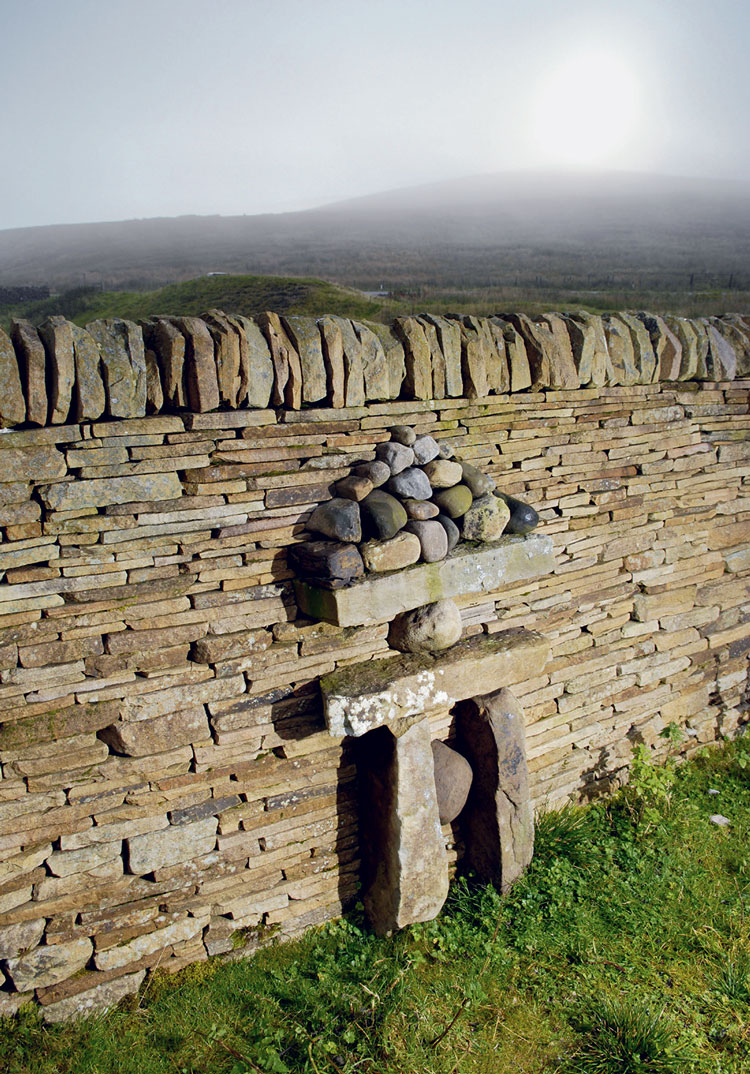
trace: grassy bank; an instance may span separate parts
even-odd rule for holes
[[[675,769],[654,770],[641,750],[631,786],[609,802],[540,817],[535,858],[527,874],[504,900],[492,889],[457,880],[441,917],[385,940],[372,937],[356,914],[291,944],[267,947],[249,960],[205,963],[172,978],[156,978],[125,1008],[76,1025],[45,1028],[31,1010],[0,1028],[0,1069],[11,1074],[168,1074],[248,1074],[260,1071],[269,1074],[407,1074],[538,1074],[668,1074],[679,1071],[734,1074],[750,1071],[750,742],[742,740]],[[710,815],[724,814],[732,823],[720,827]]]

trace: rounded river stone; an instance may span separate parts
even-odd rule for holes
[[[439,512],[438,506],[428,500],[406,499],[402,501],[409,518],[417,520],[426,520],[434,518],[438,516]]]
[[[490,494],[476,498],[463,517],[462,522],[462,535],[465,540],[474,541],[493,541],[499,539],[505,529],[511,512],[503,500]]]
[[[459,484],[449,488],[436,491],[433,495],[433,501],[440,507],[440,512],[453,519],[461,517],[470,508],[473,498],[470,489],[464,484]]]
[[[307,528],[314,532],[318,532],[335,540],[346,542],[359,542],[362,537],[360,507],[356,502],[350,499],[334,498],[320,505],[314,510],[307,523]]]
[[[432,437],[428,435],[423,435],[415,439],[413,446],[414,455],[417,463],[423,465],[437,457],[439,453],[439,446],[436,440]]]
[[[440,740],[433,740],[431,744],[433,757],[436,793],[440,825],[449,823],[457,818],[466,804],[473,779],[473,772],[470,764],[463,756]]]
[[[398,570],[415,563],[419,560],[421,553],[421,547],[418,537],[414,534],[402,531],[388,541],[371,540],[360,545],[360,550],[364,565],[370,572],[382,572]]]
[[[431,485],[434,489],[451,487],[461,482],[463,474],[461,465],[446,459],[437,458],[424,465],[423,470],[428,478]]]
[[[413,445],[418,436],[412,427],[405,425],[396,425],[389,430],[393,442],[399,443],[409,447]]]
[[[448,552],[452,551],[456,546],[460,538],[460,531],[454,520],[443,514],[438,514],[435,520],[442,525],[446,532],[448,540]]]
[[[491,477],[469,463],[462,461],[460,464],[462,471],[464,484],[468,486],[475,498],[492,492],[496,486],[495,482]]]
[[[421,521],[417,520],[411,520],[405,525],[408,531],[416,534],[419,538],[422,552],[422,558],[424,562],[435,562],[446,557],[448,550],[448,538],[445,530],[438,521],[434,520]]]
[[[410,467],[391,478],[387,486],[389,492],[401,498],[409,498],[419,500],[428,500],[432,495],[433,490],[430,481],[427,476],[420,468]]]
[[[503,500],[509,508],[510,516],[506,529],[507,533],[518,535],[525,535],[532,531],[540,522],[539,516],[535,509],[523,501],[502,493],[495,493],[497,497]]]
[[[386,463],[380,460],[372,460],[374,461],[359,464],[353,468],[353,473],[358,476],[363,477],[369,480],[374,488],[382,486],[391,476],[390,466]]]
[[[377,458],[388,465],[392,476],[397,474],[409,467],[414,465],[415,457],[412,448],[395,442],[379,443],[376,448]]]
[[[367,534],[381,540],[388,540],[395,536],[405,525],[407,521],[406,512],[400,502],[394,497],[380,489],[374,489],[359,505],[363,525]]]
[[[403,652],[412,652],[416,653],[440,651],[449,647],[460,640],[462,632],[462,621],[460,611],[453,600],[447,599],[425,605],[399,615],[394,618],[389,629],[388,640],[390,646]]]
[[[366,497],[373,489],[373,483],[367,478],[358,474],[353,474],[336,482],[335,489],[337,494],[341,497],[356,501],[360,501]]]
[[[455,456],[455,452],[449,441],[438,441],[439,451],[439,457],[443,459],[453,459]]]

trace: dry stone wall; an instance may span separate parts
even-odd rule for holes
[[[499,490],[532,503],[555,546],[555,573],[497,591],[458,597],[466,636],[522,626],[546,635],[553,651],[543,673],[513,688],[524,709],[532,796],[537,804],[596,794],[621,780],[635,740],[663,750],[659,731],[673,720],[686,731],[684,753],[736,731],[745,718],[750,627],[750,412],[740,318],[712,325],[735,345],[734,380],[725,354],[719,380],[691,379],[717,373],[708,322],[701,351],[693,322],[674,323],[673,341],[644,364],[649,319],[565,319],[551,315],[532,330],[528,319],[404,319],[392,331],[372,326],[389,370],[404,368],[399,398],[367,402],[384,360],[358,366],[351,356],[360,328],[336,318],[282,320],[271,315],[243,325],[246,342],[256,329],[271,355],[264,382],[220,348],[221,316],[162,320],[152,329],[117,329],[121,355],[149,339],[146,375],[102,373],[113,328],[88,332],[78,356],[75,328],[63,323],[1,345],[3,423],[23,426],[0,433],[0,1013],[34,998],[52,1020],[111,1003],[139,986],[147,970],[176,968],[213,954],[249,950],[272,932],[286,937],[338,914],[357,894],[359,881],[358,812],[352,743],[332,738],[324,728],[318,679],[349,664],[388,657],[387,624],[342,628],[305,618],[296,607],[287,550],[311,537],[305,522],[358,460],[371,460],[395,423],[435,436],[494,478]],[[431,717],[434,738],[449,739],[454,717],[447,710]],[[453,861],[461,854],[460,820],[442,829]],[[72,347],[73,365],[52,375],[52,357]],[[565,354],[564,327],[572,359],[554,363],[550,340]],[[154,408],[151,416],[114,415],[115,409]],[[529,340],[544,328],[547,351]],[[30,384],[45,385],[45,407],[40,402]]]

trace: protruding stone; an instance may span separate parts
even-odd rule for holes
[[[432,486],[426,474],[420,469],[416,467],[409,467],[391,478],[386,489],[392,494],[402,498],[409,498],[419,500],[428,500],[431,496],[433,491]]]
[[[452,551],[456,546],[460,538],[460,531],[457,525],[451,518],[444,514],[438,513],[435,517],[437,522],[439,522],[445,529],[448,541],[448,552]]]
[[[488,393],[489,387],[487,376],[487,364],[489,355],[487,350],[486,339],[477,326],[477,318],[465,317],[459,319],[461,335],[462,361],[462,378],[465,395],[469,398],[485,397]]]
[[[467,801],[473,778],[472,766],[462,755],[442,741],[433,740],[431,744],[433,756],[434,771],[439,817],[441,826],[450,823],[457,818],[462,811]]]
[[[405,499],[402,502],[408,517],[415,520],[429,520],[437,517],[439,513],[437,505],[427,500]]]
[[[406,512],[400,502],[390,494],[379,489],[375,489],[362,501],[360,506],[363,526],[365,533],[381,540],[390,540],[406,525],[407,519]]]
[[[363,406],[366,402],[363,357],[363,345],[355,330],[352,322],[344,317],[338,319],[340,326],[342,340],[345,375],[345,405],[348,407]]]
[[[94,420],[98,418],[104,413],[106,405],[106,395],[101,372],[101,363],[99,347],[89,332],[72,323],[70,329],[73,336],[75,369],[76,373],[71,415],[75,421]]]
[[[698,344],[697,335],[692,324],[688,319],[680,317],[665,318],[668,325],[674,332],[681,344],[681,362],[678,379],[681,381],[693,379],[697,375],[699,358],[698,353]]]
[[[433,499],[442,513],[453,519],[459,518],[464,515],[471,505],[473,498],[471,491],[466,484],[459,484],[447,489],[442,489],[434,492]]]
[[[432,398],[436,400],[444,399],[446,395],[446,369],[445,358],[441,348],[437,329],[433,323],[424,317],[419,317],[419,321],[430,349],[430,361],[432,380]]]
[[[411,520],[405,525],[408,531],[417,535],[421,546],[421,558],[426,563],[432,563],[444,559],[448,551],[448,542],[446,530],[435,520]]]
[[[572,348],[576,369],[581,386],[590,386],[600,387],[608,383],[609,356],[601,318],[587,313],[577,313],[564,316]]]
[[[364,796],[374,807],[363,811],[362,828],[364,906],[371,926],[379,936],[409,924],[432,919],[440,911],[448,892],[448,863],[440,827],[429,728],[427,720],[420,720],[397,738],[387,727],[377,730],[362,747],[358,762],[358,772]]]
[[[415,457],[412,448],[392,441],[378,444],[376,449],[377,458],[388,465],[393,476],[414,465]]]
[[[638,313],[638,317],[647,329],[655,355],[657,365],[655,377],[656,381],[676,381],[679,377],[682,354],[682,344],[663,318],[645,313]]]
[[[45,919],[24,921],[16,924],[5,924],[0,932],[0,959],[16,958],[20,952],[36,947],[43,935],[45,926]]]
[[[436,458],[426,464],[423,469],[432,488],[436,489],[443,488],[448,488],[461,482],[462,478],[462,469],[460,464],[446,459]]]
[[[411,426],[403,425],[396,425],[389,429],[392,442],[398,443],[408,447],[412,447],[417,438],[417,434]]]
[[[415,563],[420,559],[421,547],[418,537],[412,533],[401,531],[389,540],[381,541],[373,540],[363,543],[360,547],[361,555],[367,570],[379,573],[398,570]]]
[[[510,379],[510,388],[512,392],[522,391],[530,387],[532,382],[530,367],[523,336],[512,324],[501,318],[492,318],[493,322],[503,334]]]
[[[460,461],[459,465],[461,469],[463,482],[470,490],[473,497],[479,497],[491,492],[495,489],[496,485],[493,479],[468,462]]]
[[[636,363],[635,353],[632,336],[628,327],[624,322],[614,315],[607,315],[603,319],[607,347],[610,357],[613,374],[613,383],[625,386],[629,386],[639,383],[640,371]]]
[[[328,540],[303,542],[291,546],[288,553],[290,562],[299,573],[309,581],[325,587],[334,588],[347,584],[364,575],[364,564],[359,550],[355,544]]]
[[[639,383],[646,384],[651,383],[657,378],[658,370],[657,360],[648,330],[639,318],[623,311],[618,316],[624,322],[631,332],[636,363],[639,373]]]
[[[533,853],[534,829],[526,757],[524,716],[520,705],[509,689],[504,688],[485,696],[477,696],[460,704],[457,713],[457,746],[470,763],[474,777],[463,817],[467,862],[482,880],[498,882],[505,893],[530,863]]]
[[[439,454],[439,447],[434,438],[428,435],[418,436],[412,446],[415,459],[418,465],[423,465],[436,458]]]
[[[343,408],[346,404],[346,378],[344,361],[343,338],[339,319],[329,315],[318,318],[318,325],[321,335],[324,362],[326,369],[329,392],[329,401],[332,408]]]
[[[401,340],[404,346],[406,372],[403,388],[404,397],[416,400],[430,399],[432,395],[431,350],[422,326],[416,317],[400,317],[395,319],[393,327],[396,334]]]
[[[371,482],[374,488],[378,488],[387,482],[391,476],[391,468],[387,463],[381,460],[374,460],[370,462],[359,464],[353,468],[353,473],[358,476],[365,478]]]
[[[465,540],[474,541],[495,541],[502,535],[510,516],[510,511],[504,501],[490,493],[475,499],[464,515],[462,521],[462,533]]]
[[[212,739],[204,707],[200,705],[186,708],[148,720],[140,720],[132,722],[118,722],[99,731],[97,737],[108,745],[114,753],[131,757],[143,757],[164,752],[179,746]]]
[[[388,640],[390,646],[403,652],[434,652],[446,649],[460,640],[463,628],[460,610],[452,599],[446,599],[425,605],[397,616],[390,625]]]
[[[304,402],[318,402],[327,398],[327,379],[320,332],[316,321],[312,318],[300,316],[285,315],[282,320],[288,336],[299,354],[302,373],[302,398]]]
[[[374,486],[371,480],[366,477],[359,474],[353,474],[337,482],[335,488],[337,495],[341,497],[354,500],[358,502],[364,499],[373,490]]]
[[[503,493],[498,492],[494,494],[504,501],[508,508],[510,515],[506,527],[505,532],[517,535],[525,535],[531,532],[539,523],[539,516],[535,509],[525,502]]]
[[[74,346],[70,323],[63,316],[54,316],[47,319],[39,328],[39,334],[44,344],[47,357],[47,367],[49,371],[48,397],[49,403],[49,420],[51,424],[61,424],[67,420],[70,410],[75,373]],[[20,413],[21,407],[16,393],[20,392],[20,382],[7,371],[10,367],[7,361],[2,362],[3,340],[0,336],[0,366],[3,370],[0,388],[3,392],[0,408],[4,411],[12,404],[14,413]],[[11,388],[10,400],[6,401],[5,392],[6,382]],[[23,421],[25,417],[20,417],[16,421]],[[25,403],[23,409],[25,415]]]
[[[48,407],[46,377],[46,359],[45,350],[36,328],[29,321],[13,320],[11,326],[11,334],[17,358],[22,390],[20,394],[15,384],[15,370],[9,362],[12,357],[12,350],[3,339],[3,335],[0,329],[0,425],[4,422],[6,398],[13,400],[16,413],[20,413],[23,396],[25,396],[26,411],[25,420],[35,425],[45,426],[48,416]],[[7,424],[16,424],[25,419],[11,421]],[[8,375],[10,382],[9,389],[5,383]]]
[[[97,344],[101,357],[100,368],[107,398],[106,410],[113,417],[135,417],[146,416],[146,385],[145,350],[142,331],[134,322],[118,318],[95,320],[86,326],[88,332]],[[207,329],[199,322],[209,340]]]
[[[352,499],[334,498],[318,506],[311,515],[307,523],[307,528],[314,532],[319,532],[337,541],[348,542],[359,542],[362,538],[360,511],[359,505]]]
[[[580,387],[580,381],[574,360],[570,337],[567,328],[565,320],[557,313],[548,313],[538,320],[540,328],[547,327],[549,334],[551,385],[552,389],[574,389]]]
[[[733,348],[717,327],[715,318],[710,321],[706,321],[705,326],[706,332],[709,339],[713,378],[717,380],[732,380],[736,377],[737,363],[737,357]]]

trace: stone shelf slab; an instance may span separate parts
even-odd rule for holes
[[[457,701],[495,691],[500,687],[509,687],[539,675],[547,661],[550,649],[549,641],[539,633],[519,629],[468,638],[439,653],[407,654],[351,665],[319,679],[326,722],[331,736],[360,736],[377,727],[389,725],[397,734],[432,710],[450,707]]]
[[[386,574],[371,576],[340,589],[329,590],[301,581],[295,582],[297,604],[302,613],[312,618],[321,619],[343,627],[376,624],[390,621],[398,614],[429,603],[470,593],[497,591],[503,586],[538,577],[554,570],[553,539],[542,535],[523,536],[508,536],[479,548],[460,546],[443,561],[419,564]]]

